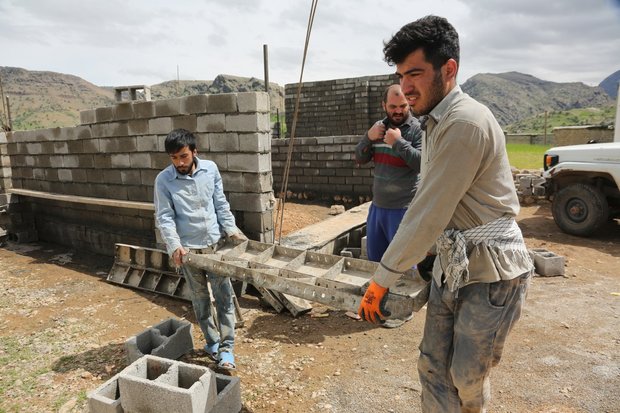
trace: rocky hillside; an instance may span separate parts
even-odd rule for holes
[[[32,71],[11,67],[0,67],[0,73],[4,94],[9,96],[13,130],[26,130],[55,127],[73,126],[79,123],[79,112],[86,109],[114,105],[114,90],[109,87],[98,87],[76,76],[46,71]],[[203,93],[210,94],[255,91],[264,91],[264,81],[254,78],[248,78],[226,75],[219,75],[212,81],[170,81],[151,86],[152,99],[156,100]],[[283,116],[284,100],[284,88],[274,83],[270,83],[271,104],[273,113],[278,108]],[[6,116],[0,104],[0,120],[5,120]]]
[[[212,81],[205,80],[199,81],[169,81],[150,86],[153,100],[196,94],[210,94],[257,91],[264,91],[264,81],[253,77],[251,78],[220,74]],[[278,108],[282,114],[284,106],[284,88],[276,83],[270,82],[270,90],[271,110],[275,113]]]
[[[9,96],[11,117],[14,130],[22,130],[76,125],[79,121],[79,114],[81,110],[110,105],[114,102],[114,91],[96,86],[76,76],[46,71],[31,71],[19,68],[9,67],[0,67],[0,73],[4,94]],[[6,119],[6,115],[0,106],[0,119]]]
[[[530,75],[514,72],[496,74],[479,74],[470,78],[461,86],[464,91],[490,108],[502,126],[510,124],[525,118],[549,111],[557,111],[578,108],[609,106],[614,100],[600,87],[591,87],[579,82],[569,83],[558,83],[542,80]]]

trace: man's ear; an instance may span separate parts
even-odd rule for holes
[[[458,63],[453,58],[447,60],[442,69],[444,70],[444,75],[446,79],[456,79],[457,71],[458,73]]]

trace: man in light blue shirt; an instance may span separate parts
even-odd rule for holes
[[[221,176],[215,163],[209,160],[205,160],[197,158],[196,139],[192,133],[184,129],[175,129],[168,134],[165,140],[165,150],[173,163],[156,175],[154,197],[156,215],[156,224],[167,247],[167,251],[176,265],[180,267],[192,291],[192,301],[197,320],[206,340],[205,349],[209,357],[215,360],[222,369],[234,369],[234,330],[235,318],[234,313],[233,290],[229,278],[208,274],[182,263],[182,256],[190,252],[205,253],[214,252],[223,236],[227,236],[236,239],[245,239],[243,233],[236,227],[235,220],[224,194]],[[219,325],[219,332],[210,310],[210,299],[208,283],[210,283],[216,306]]]

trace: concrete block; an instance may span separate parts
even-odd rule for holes
[[[196,131],[197,122],[196,115],[184,115],[182,116],[176,116],[172,118],[172,128],[175,129],[182,128],[191,131]]]
[[[173,99],[158,100],[154,101],[155,111],[155,116],[157,117],[172,116],[176,116],[181,114],[181,99],[177,98],[171,98]]]
[[[271,171],[271,158],[269,153],[265,154],[253,154],[234,153],[230,154],[227,154],[227,170],[231,171],[250,172],[255,172],[259,173]]]
[[[201,95],[194,95],[188,96],[181,98],[180,107],[181,113],[188,114],[197,114],[206,112],[208,96],[203,94]]]
[[[102,107],[100,108],[96,108],[95,111],[95,123],[109,122],[113,120],[114,108],[115,107]]]
[[[119,374],[117,374],[87,395],[88,403],[88,409],[89,413],[123,413],[124,411],[121,405],[120,393],[118,383]]]
[[[200,413],[210,412],[217,400],[217,383],[215,374],[205,367],[179,362],[174,362],[163,358],[147,355],[137,360],[121,372],[118,379],[122,406],[127,411],[143,411],[153,413],[183,412]]]
[[[214,405],[210,411],[204,413],[237,413],[241,411],[242,405],[241,399],[240,380],[238,377],[229,376],[221,374],[215,374],[216,378],[217,394]]]
[[[128,135],[143,135],[149,133],[149,123],[147,119],[135,119],[128,121]]]
[[[128,169],[124,170],[120,170],[121,183],[127,185],[140,185],[141,181],[140,175],[140,171],[139,170],[131,169]]]
[[[367,257],[367,237],[365,236],[361,238],[361,249],[360,256],[363,257]]]
[[[226,94],[220,94],[208,95],[207,102],[206,113],[233,113],[238,111],[237,107],[237,103],[236,94],[232,93]]]
[[[159,137],[156,135],[146,135],[142,136],[136,136],[137,146],[137,151],[142,152],[157,152],[159,149]]]
[[[226,131],[225,116],[224,114],[209,114],[205,115],[201,115],[197,117],[196,132],[222,132]]]
[[[93,108],[92,110],[86,110],[80,111],[80,124],[84,125],[96,123],[96,112]]]
[[[116,104],[113,108],[113,119],[117,121],[120,120],[126,120],[133,119],[134,115],[133,114],[133,106],[131,102],[123,102]]]
[[[128,136],[128,123],[125,121],[119,121],[121,122],[100,123],[92,125],[91,129],[92,137],[101,138],[109,137]]]
[[[263,153],[268,152],[271,148],[271,134],[264,132],[262,133],[239,133],[239,150],[242,152],[246,152]]]
[[[172,118],[168,117],[158,117],[160,118],[149,119],[149,134],[155,135],[160,134],[167,135],[173,128]]]
[[[58,177],[59,181],[64,182],[70,182],[73,180],[72,171],[69,169],[58,169]]]
[[[183,355],[193,350],[192,329],[191,323],[187,321],[170,318],[159,323],[137,335],[132,337],[125,342],[125,346],[129,363],[132,363],[143,356],[148,354],[169,359],[177,359]]]
[[[554,253],[542,248],[535,248],[530,250],[530,255],[534,262],[535,268],[535,272],[541,276],[557,276],[565,274],[565,259],[563,256],[559,256]]]
[[[273,209],[272,204],[272,198],[273,194],[270,192],[268,193],[259,194],[239,193],[230,193],[229,198],[230,206],[232,210],[258,212],[269,211]]]
[[[269,132],[270,128],[269,113],[253,113],[251,114],[234,114],[226,115],[226,130],[232,132]]]
[[[133,168],[150,168],[152,162],[151,158],[151,154],[147,153],[143,153],[138,152],[138,153],[129,153],[130,161],[130,166]]]
[[[83,146],[82,145],[83,153],[88,154],[94,154],[99,153],[100,149],[99,145],[100,141],[99,139],[85,139],[81,141]]]
[[[255,112],[262,112],[266,113],[270,112],[270,102],[268,93],[264,92],[245,92],[241,93],[237,93],[237,99],[238,109],[240,113]]]
[[[134,119],[146,119],[153,118],[155,115],[154,101],[139,102],[135,101],[136,102],[132,102],[133,107]]]
[[[234,133],[210,133],[208,135],[210,152],[239,152],[239,138],[238,134]]]
[[[112,154],[110,158],[112,168],[127,168],[131,167],[129,154],[125,153],[120,153],[118,154]]]

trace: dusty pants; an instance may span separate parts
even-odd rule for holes
[[[530,272],[512,280],[470,284],[458,290],[458,294],[450,292],[445,283],[439,287],[433,280],[427,307],[427,313],[423,338],[420,347],[420,357],[418,363],[419,376],[422,387],[422,411],[426,413],[436,412],[447,413],[457,413],[484,412],[486,404],[490,397],[489,373],[491,368],[499,363],[506,338],[514,324],[519,319],[529,283]]]

